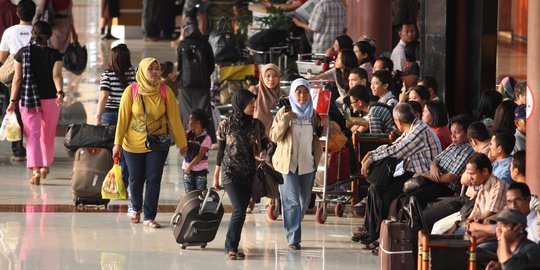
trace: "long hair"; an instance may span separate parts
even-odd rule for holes
[[[343,69],[341,70],[336,68],[336,72],[337,76],[336,77],[338,81],[337,83],[344,89],[349,90],[348,81],[348,77],[352,69],[358,67],[358,60],[353,50],[349,49],[343,49],[340,53],[341,57],[341,61],[343,65]]]
[[[109,63],[109,67],[115,74],[119,79],[122,85],[122,87],[126,87],[128,83],[126,77],[126,73],[132,66],[130,58],[130,52],[126,44],[120,44],[111,49],[111,54]]]
[[[497,108],[494,115],[493,122],[492,131],[503,131],[511,134],[515,134],[516,127],[514,123],[515,117],[514,113],[517,105],[514,101],[510,100],[506,100],[501,103]]]
[[[375,60],[374,56],[375,48],[367,41],[358,41],[355,45],[361,53],[366,53],[367,55],[367,57],[363,59],[359,65],[361,65],[368,62],[372,64],[370,65],[374,65]]]
[[[448,115],[446,107],[444,103],[440,101],[428,101],[425,105],[432,117],[432,123],[426,123],[432,127],[440,127],[447,126],[448,124]]]
[[[32,36],[31,40],[36,44],[41,47],[46,47],[48,41],[52,35],[52,29],[48,23],[44,21],[38,21],[33,25],[32,30]]]

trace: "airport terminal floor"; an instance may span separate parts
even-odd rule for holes
[[[70,181],[73,161],[63,147],[63,136],[56,136],[55,159],[48,177],[38,186],[27,184],[32,175],[26,168],[26,162],[10,162],[11,144],[7,142],[0,142],[0,269],[196,269],[366,269],[379,269],[378,257],[371,255],[369,250],[362,250],[359,243],[350,242],[351,233],[363,220],[348,209],[343,217],[328,216],[326,224],[318,224],[312,214],[307,214],[303,223],[302,250],[289,250],[281,218],[273,222],[267,218],[263,203],[256,206],[253,214],[248,214],[239,247],[247,254],[246,260],[226,260],[224,252],[224,240],[230,217],[230,206],[223,219],[215,240],[204,249],[197,247],[180,248],[175,241],[169,223],[180,197],[184,194],[182,179],[181,160],[176,149],[171,148],[166,164],[162,182],[159,212],[155,220],[165,226],[159,229],[146,228],[141,224],[130,224],[127,212],[127,201],[112,201],[106,209],[90,208],[78,209],[73,205]],[[146,42],[141,39],[111,41],[101,40],[98,27],[100,12],[99,0],[84,1],[76,0],[74,7],[75,20],[80,42],[88,49],[88,65],[86,71],[78,77],[64,70],[65,106],[73,105],[79,109],[62,114],[60,121],[93,121],[98,97],[100,74],[107,66],[110,48],[119,43],[126,43],[132,52],[132,64],[136,64],[144,57],[154,57],[162,61],[175,61],[175,50],[168,41],[158,42]],[[526,58],[522,49],[507,44],[500,47],[499,61],[508,61],[506,65],[499,65],[509,70],[498,70],[501,75],[513,73],[519,78],[524,78]],[[216,151],[210,151],[211,177],[215,163]],[[226,196],[223,204],[231,205]]]

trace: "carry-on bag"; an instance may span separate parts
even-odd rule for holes
[[[217,232],[224,213],[224,209],[222,203],[222,199],[215,190],[211,188],[207,190],[195,190],[188,193],[183,196],[171,220],[171,227],[176,241],[184,250],[189,246],[199,246],[203,248],[214,239]]]
[[[81,148],[76,151],[73,165],[72,178],[72,189],[73,199],[76,206],[81,205],[107,205],[109,201],[108,199],[102,199],[101,190],[103,182],[107,174],[113,165],[113,159],[111,151],[109,149],[99,148]]]
[[[100,125],[100,126],[85,124],[69,124],[67,132],[65,136],[64,143],[65,148],[71,150],[75,150],[84,147],[97,147],[111,149],[113,148],[116,128],[115,125]]]
[[[413,270],[415,265],[413,255],[413,245],[411,239],[411,229],[408,223],[403,221],[389,220],[384,220],[381,225],[380,234],[380,238],[381,240],[379,248],[380,265],[382,270],[398,269],[401,270]]]

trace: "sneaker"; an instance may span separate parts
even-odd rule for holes
[[[297,244],[293,244],[289,245],[289,248],[293,250],[299,250],[301,249],[301,245],[299,243]]]
[[[10,158],[11,161],[14,162],[18,162],[25,161],[26,159],[26,157],[24,156],[18,156],[12,155]]]

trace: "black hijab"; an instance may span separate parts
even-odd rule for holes
[[[253,120],[253,116],[245,114],[244,110],[251,101],[252,100],[257,97],[255,94],[245,89],[240,89],[235,91],[232,97],[231,102],[234,114],[233,113],[234,119],[238,121],[241,126],[244,126],[251,123]]]

